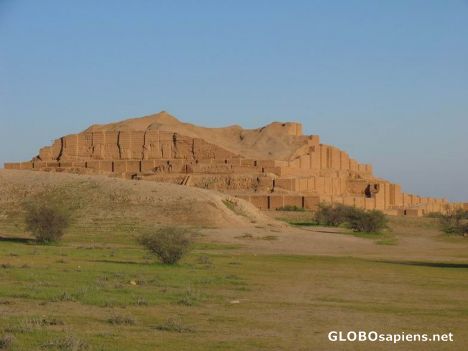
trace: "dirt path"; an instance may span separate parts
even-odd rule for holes
[[[417,261],[468,262],[468,240],[462,238],[446,241],[438,232],[421,230],[419,237],[413,234],[409,235],[398,232],[391,233],[396,239],[395,244],[389,245],[378,244],[378,240],[356,237],[340,229],[317,227],[297,228],[293,227],[281,228],[264,227],[251,230],[235,229],[209,230],[204,231],[206,241],[243,245],[241,250],[257,254],[316,255],[347,256],[359,257],[371,259]]]

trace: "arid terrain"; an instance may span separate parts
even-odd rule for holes
[[[390,217],[389,229],[381,234],[357,234],[341,228],[305,226],[312,216],[310,212],[260,211],[249,203],[215,191],[158,182],[127,180],[105,176],[6,170],[0,170],[0,334],[14,338],[10,350],[337,350],[463,350],[467,340],[468,240],[462,237],[451,237],[439,231],[436,220],[430,218]],[[22,206],[23,200],[45,191],[52,192],[74,208],[72,225],[59,243],[39,246],[25,230]],[[198,231],[194,250],[176,266],[166,266],[159,263],[135,241],[137,235],[157,225],[182,225]],[[379,332],[453,333],[455,341],[451,343],[331,343],[326,339],[330,330],[375,330]]]

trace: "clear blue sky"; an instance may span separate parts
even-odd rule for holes
[[[165,110],[185,121],[208,126],[238,124],[248,127],[257,127],[275,120],[297,120],[303,122],[307,133],[320,135],[323,142],[339,146],[361,161],[372,163],[377,175],[401,183],[406,191],[429,196],[444,196],[454,200],[468,200],[468,0],[306,1],[176,1],[132,1],[0,0],[0,162],[31,159],[40,147],[63,135],[80,131],[92,123],[103,123]]]

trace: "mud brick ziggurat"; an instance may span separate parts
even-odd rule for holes
[[[276,209],[288,206],[295,206],[313,210],[322,202],[343,204],[368,209],[379,209],[389,214],[418,216],[433,212],[443,212],[458,208],[468,209],[465,203],[450,203],[444,199],[423,197],[403,192],[399,185],[374,176],[371,165],[359,163],[342,150],[331,145],[321,144],[318,135],[303,136],[301,123],[272,123],[262,128],[249,130],[236,126],[221,128],[205,128],[181,122],[164,111],[157,114],[106,125],[94,125],[79,134],[68,135],[55,140],[52,146],[44,147],[31,161],[5,164],[5,169],[17,169],[86,174],[101,174],[132,179],[160,181],[221,191],[251,202],[260,209]]]

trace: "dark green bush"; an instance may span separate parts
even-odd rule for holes
[[[291,211],[304,212],[305,210],[304,208],[296,206],[297,205],[286,205],[286,206],[275,209],[278,211]]]
[[[383,212],[376,210],[368,211],[340,204],[331,205],[325,204],[320,204],[318,209],[315,213],[314,218],[317,224],[331,226],[337,226],[344,225],[356,231],[363,232],[377,232],[385,228],[387,224],[387,219]]]
[[[354,209],[350,214],[347,220],[347,223],[351,229],[360,232],[365,232],[369,233],[374,232],[379,232],[387,226],[388,221],[383,212],[377,210],[367,211],[360,209]]]
[[[49,198],[45,197],[36,197],[24,203],[26,229],[35,237],[38,242],[47,243],[60,240],[70,223],[70,213],[67,208],[56,203]]]
[[[147,233],[142,235],[138,238],[138,242],[151,252],[157,256],[162,263],[167,264],[175,264],[189,251],[193,243],[192,236],[193,234],[189,231],[185,229],[176,227],[162,227],[151,233]]]

